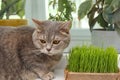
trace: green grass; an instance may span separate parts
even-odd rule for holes
[[[118,72],[118,67],[117,62],[118,64],[117,59],[118,61],[117,57],[118,59],[118,53],[116,49],[112,47],[109,47],[105,49],[93,46],[87,46],[86,45],[79,47],[79,46],[72,48],[69,55],[68,60],[68,64],[67,68],[69,71],[76,72],[90,72],[105,73],[113,73]]]

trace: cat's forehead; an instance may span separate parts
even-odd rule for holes
[[[43,35],[47,37],[47,38],[51,38],[53,35],[54,37],[58,36],[65,37],[70,35],[68,33],[70,32],[68,31],[69,27],[68,22],[60,21],[40,21],[42,22],[38,21],[37,23],[38,25],[37,26],[37,30],[40,32],[40,36],[42,34]],[[40,30],[38,30],[38,29],[39,29]]]
[[[43,37],[41,38],[50,39],[48,40],[55,38],[57,38],[58,39],[60,34],[59,31],[60,22],[54,21],[46,21],[41,25],[42,29],[43,27],[44,29],[43,28],[39,36]],[[42,35],[41,36],[41,34],[42,34]]]
[[[47,20],[42,22],[44,23],[42,24],[49,24],[54,25],[63,23],[63,21],[51,21]]]
[[[64,23],[61,21],[44,21],[43,23],[43,27],[49,29],[54,29],[52,30],[59,29],[59,27]]]

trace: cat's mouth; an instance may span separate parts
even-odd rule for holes
[[[54,55],[54,54],[49,52],[47,53],[42,53],[50,56]]]
[[[43,52],[39,53],[41,52],[37,53],[36,54],[36,55],[40,55],[43,54],[51,56],[55,54],[52,53],[48,53],[50,52],[46,53]]]
[[[36,54],[40,55],[40,54],[45,54],[51,56],[58,54],[58,53],[62,53],[63,50],[54,50],[54,51],[48,51],[43,49],[42,50],[38,49],[38,50],[36,50]],[[37,52],[38,51],[38,52]]]

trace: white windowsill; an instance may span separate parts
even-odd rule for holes
[[[65,80],[64,75],[64,69],[59,69],[55,70],[55,71],[54,75],[55,73],[55,78],[52,80]],[[40,79],[35,79],[38,80],[42,80]]]

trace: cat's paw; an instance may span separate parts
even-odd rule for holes
[[[42,80],[52,80],[54,77],[54,73],[52,72],[50,72],[48,73],[43,76],[42,75]]]

